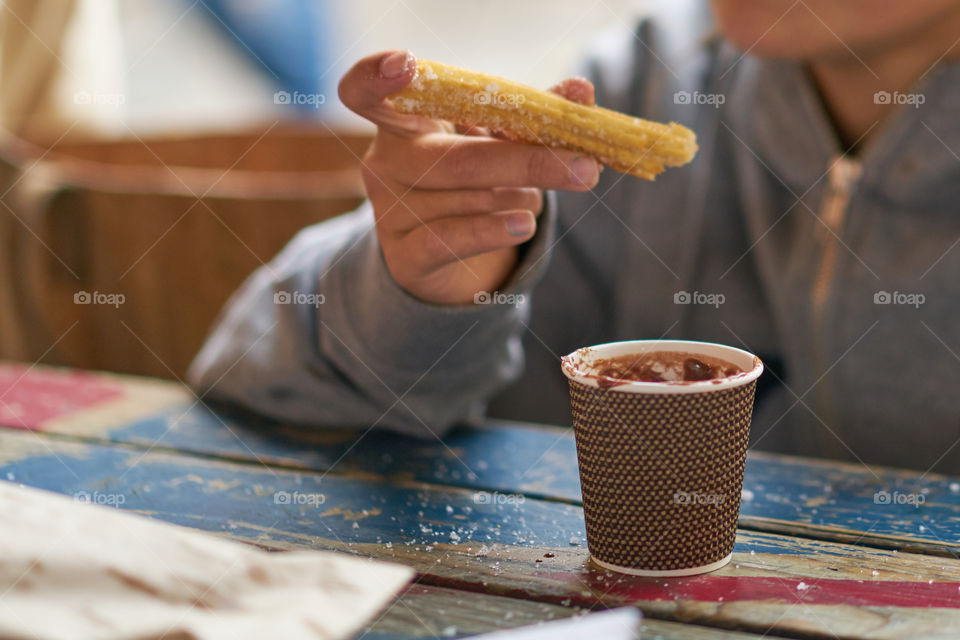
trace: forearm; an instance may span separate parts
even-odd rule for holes
[[[552,243],[552,214],[543,215],[541,231],[531,240],[515,276],[492,303],[452,306],[424,304],[394,283],[384,263],[374,232],[371,212],[366,205],[354,213],[303,231],[271,264],[259,269],[236,294],[189,371],[190,382],[205,394],[233,401],[274,417],[308,425],[362,428],[380,426],[418,435],[443,432],[458,422],[482,415],[487,399],[519,375],[524,362],[519,338],[529,313],[529,291],[546,266],[545,254]]]

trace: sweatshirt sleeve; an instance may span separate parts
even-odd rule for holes
[[[457,423],[481,418],[489,398],[519,376],[523,368],[521,335],[529,315],[530,291],[547,267],[549,248],[553,243],[555,210],[550,196],[536,234],[526,246],[515,276],[496,296],[488,296],[477,304],[453,306],[427,304],[404,291],[388,272],[375,234],[372,208],[368,201],[355,211],[302,230],[270,263],[258,269],[230,299],[188,372],[188,380],[201,396],[239,404],[269,417],[317,427],[386,428],[416,436],[440,435]]]

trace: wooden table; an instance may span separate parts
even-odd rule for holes
[[[330,549],[408,564],[417,570],[419,579],[360,636],[377,639],[462,636],[574,615],[586,610],[634,604],[645,613],[644,638],[899,638],[960,637],[960,478],[753,452],[748,459],[737,543],[732,563],[715,573],[687,578],[643,579],[607,574],[588,563],[572,432],[551,426],[499,422],[458,430],[447,438],[419,441],[379,432],[303,431],[222,408],[213,410],[180,385],[154,380],[0,362],[0,442],[0,478],[76,496],[271,549]]]

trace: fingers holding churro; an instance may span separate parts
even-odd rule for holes
[[[339,92],[345,105],[378,126],[374,141],[363,158],[363,179],[373,211],[376,235],[385,266],[397,284],[418,299],[437,304],[470,304],[478,291],[494,291],[510,278],[519,256],[518,247],[534,235],[543,205],[542,189],[590,190],[598,180],[599,164],[586,154],[498,139],[496,133],[479,126],[454,128],[450,121],[397,112],[388,97],[406,87],[415,77],[415,61],[407,51],[390,51],[360,60],[342,79]],[[559,88],[572,97],[582,99],[592,91],[588,82],[574,81]]]

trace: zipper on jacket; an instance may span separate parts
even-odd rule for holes
[[[815,379],[822,375],[834,363],[828,362],[828,346],[827,341],[830,329],[827,325],[826,314],[826,305],[834,284],[838,252],[842,249],[840,240],[853,188],[861,173],[861,162],[843,156],[835,158],[829,170],[828,185],[819,210],[816,237],[822,250],[811,293],[812,365],[812,374]],[[835,431],[833,424],[836,414],[832,401],[833,395],[823,380],[819,382],[814,392],[815,402],[814,409],[820,418]],[[827,435],[830,441],[822,443],[839,454],[844,450],[834,437]]]

